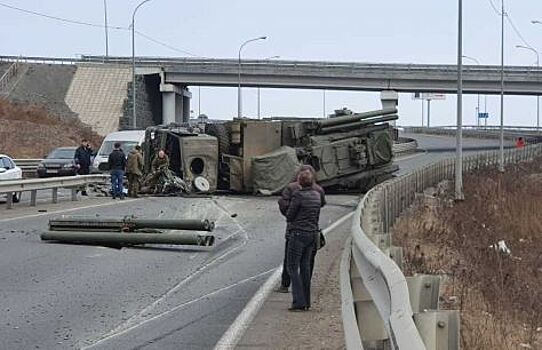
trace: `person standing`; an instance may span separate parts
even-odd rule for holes
[[[152,172],[150,177],[145,181],[150,184],[153,189],[154,187],[154,193],[161,193],[163,188],[162,180],[165,172],[169,169],[169,158],[167,154],[166,154],[164,150],[159,150],[157,158],[155,157],[151,164],[151,168]]]
[[[311,305],[310,287],[311,281],[311,258],[315,249],[316,243],[315,239],[319,231],[319,219],[322,203],[321,194],[314,187],[313,174],[309,171],[303,171],[299,174],[298,181],[301,189],[295,192],[292,197],[286,216],[290,231],[290,237],[288,242],[287,255],[287,266],[292,286],[292,304],[288,311],[305,311],[309,309]]]
[[[523,149],[525,146],[525,142],[523,138],[524,137],[519,137],[516,141],[516,148],[519,149]]]
[[[137,198],[140,188],[140,180],[143,173],[143,157],[141,153],[141,147],[137,144],[128,155],[127,160],[127,164],[126,171],[128,179],[128,196],[131,197]]]
[[[313,167],[309,165],[302,165],[299,171],[296,175],[293,182],[287,185],[281,193],[281,197],[278,202],[279,208],[282,215],[286,216],[293,194],[297,191],[301,189],[298,179],[300,173],[304,171],[309,171],[313,176],[313,188],[319,192],[321,197],[321,206],[323,207],[326,203],[324,190],[314,181],[315,171]],[[287,259],[288,243],[290,236],[290,231],[288,223],[287,224],[285,235],[285,249],[283,261],[283,266],[280,286],[274,291],[281,293],[288,293],[288,289],[291,283],[287,268]],[[311,257],[311,277],[316,253],[316,248]]]
[[[117,141],[114,145],[114,150],[110,154],[108,158],[108,162],[111,176],[112,190],[112,198],[116,199],[118,196],[121,200],[124,199],[123,184],[123,179],[126,166],[126,157],[124,153],[121,148],[121,144]]]
[[[91,157],[93,152],[87,139],[82,139],[80,146],[76,150],[74,156],[74,161],[76,165],[77,169],[77,175],[87,175],[90,173]],[[82,196],[88,196],[86,186],[83,186],[81,192]]]

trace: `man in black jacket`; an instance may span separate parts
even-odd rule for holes
[[[319,218],[322,205],[322,194],[314,188],[313,174],[309,171],[302,171],[299,175],[298,179],[301,189],[294,192],[286,216],[290,232],[290,236],[287,248],[287,269],[291,279],[292,289],[292,306],[288,309],[291,311],[303,311],[308,310],[311,306],[310,286],[311,284],[311,271],[312,267],[311,259],[316,248],[316,239],[319,228]]]
[[[80,146],[76,150],[74,156],[74,160],[77,167],[77,173],[80,175],[88,175],[90,172],[91,157],[93,152],[89,144],[88,140],[82,139]],[[87,195],[86,186],[82,188],[81,194],[85,196]]]
[[[108,158],[108,162],[111,176],[112,190],[112,195],[113,199],[119,197],[121,200],[124,199],[123,184],[123,179],[127,161],[124,153],[121,148],[121,144],[118,142],[114,144],[114,150],[110,154]]]
[[[304,171],[309,171],[313,176],[313,188],[320,193],[321,203],[322,208],[326,204],[325,193],[323,189],[314,181],[315,171],[313,167],[309,165],[302,165],[292,183],[288,184],[282,192],[281,197],[278,202],[280,211],[282,215],[286,216],[293,194],[302,188],[298,181],[299,174]],[[287,293],[291,282],[287,267],[287,259],[288,243],[290,236],[290,226],[288,222],[287,224],[285,236],[285,249],[283,263],[283,267],[280,286],[274,291],[281,293]],[[316,249],[311,257],[311,276],[313,268],[316,252]]]

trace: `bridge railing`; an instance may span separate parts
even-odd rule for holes
[[[312,67],[316,69],[327,68],[348,69],[352,70],[363,69],[389,69],[416,72],[423,72],[430,70],[439,73],[451,73],[456,72],[456,65],[435,64],[385,63],[343,62],[321,61],[277,60],[257,60],[246,59],[242,61],[244,66],[290,67],[295,68]],[[57,57],[4,55],[0,57],[0,62],[16,62],[62,64],[94,63],[99,64],[132,64],[132,58],[128,56],[112,56],[78,55],[78,57]],[[198,57],[154,57],[136,56],[137,65],[166,65],[183,64],[187,65],[218,64],[238,66],[238,59],[229,59]],[[463,67],[466,73],[485,74],[494,74],[500,72],[500,66],[482,65],[468,65]],[[542,74],[542,69],[535,66],[505,66],[505,74]]]
[[[455,173],[455,159],[445,159],[376,186],[366,194],[358,206],[352,229],[352,237],[347,243],[341,266],[341,280],[342,310],[347,349],[358,349],[362,346],[369,348],[389,347],[393,349],[459,349],[459,315],[457,311],[449,310],[438,310],[440,276],[424,275],[405,277],[401,271],[402,259],[402,248],[393,246],[390,230],[403,211],[415,202],[416,195],[444,180],[452,180]],[[496,167],[499,161],[499,151],[494,151],[466,156],[463,163],[465,173],[478,169]],[[537,144],[521,149],[506,150],[504,156],[506,164],[529,160],[542,155],[542,144]]]
[[[37,190],[52,190],[52,199],[53,203],[58,203],[58,189],[63,188],[71,189],[71,198],[73,201],[77,200],[77,190],[82,186],[90,184],[104,184],[108,182],[111,176],[99,174],[101,175],[84,175],[76,176],[58,177],[39,179],[10,180],[0,181],[0,195],[6,195],[6,205],[7,209],[12,208],[13,202],[13,194],[29,191],[31,192],[31,196],[30,205],[34,207],[37,203]]]

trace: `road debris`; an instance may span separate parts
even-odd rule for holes
[[[146,244],[163,244],[209,246],[213,246],[215,238],[213,235],[199,233],[191,231],[200,231],[213,232],[215,223],[207,220],[181,219],[146,219],[127,216],[118,218],[112,217],[80,216],[63,216],[49,220],[49,231],[43,232],[40,236],[42,240],[49,241],[110,246],[126,246]]]

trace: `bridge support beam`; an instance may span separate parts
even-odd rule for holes
[[[162,94],[162,122],[163,124],[188,122],[190,117],[190,104],[191,94],[187,88],[182,86],[180,87],[173,84],[160,84],[160,91]]]
[[[383,109],[390,108],[397,108],[398,104],[398,99],[399,97],[397,92],[393,90],[385,90],[381,91],[381,101],[382,107]],[[394,126],[395,126],[396,121],[391,121],[393,122],[389,122]]]

